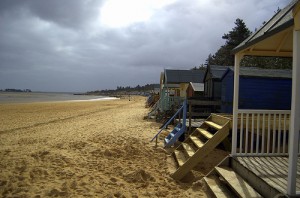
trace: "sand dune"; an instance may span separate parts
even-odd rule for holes
[[[77,102],[45,103],[17,104],[11,104],[0,105],[0,197],[43,197],[47,196],[62,197],[186,197],[205,196],[198,182],[183,183],[174,181],[169,175],[166,152],[162,149],[154,147],[154,143],[148,142],[157,131],[159,124],[142,119],[148,111],[144,106],[145,98],[137,97],[130,101],[124,99],[109,101]]]

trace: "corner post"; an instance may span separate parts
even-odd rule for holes
[[[291,112],[290,123],[289,142],[289,146],[288,150],[289,154],[289,158],[288,179],[288,184],[287,189],[288,195],[292,196],[296,195],[296,180],[297,170],[298,148],[299,144],[300,116],[300,102],[299,104],[300,98],[300,77],[299,79],[300,73],[300,29],[296,30],[296,28],[293,33],[293,56],[292,87],[292,91]]]
[[[237,139],[238,121],[238,116],[239,90],[239,77],[240,63],[243,56],[241,53],[237,53],[235,55],[234,75],[234,87],[233,106],[233,114],[232,133],[232,145],[231,154],[232,156],[236,156],[237,150]]]

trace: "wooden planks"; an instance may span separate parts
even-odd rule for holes
[[[222,129],[222,126],[219,125],[211,121],[205,121],[205,123],[211,127],[212,127],[218,130]]]
[[[212,135],[210,132],[200,128],[195,129],[205,137],[205,138],[210,139],[213,137],[213,133]]]
[[[218,173],[218,174],[224,178],[227,183],[240,197],[250,198],[254,198],[263,197],[253,189],[243,178],[236,173],[230,168],[226,167],[215,167],[215,169]]]
[[[271,186],[281,192],[285,194],[287,193],[287,187],[288,165],[288,158],[286,157],[237,157],[238,162],[240,163],[249,170],[262,179]],[[300,158],[298,158],[298,163],[297,165],[298,167],[296,183],[296,188],[298,192],[300,189]]]
[[[190,138],[195,145],[199,148],[201,148],[204,144],[198,137],[194,136],[191,135]]]
[[[228,189],[219,179],[218,176],[214,175],[210,175],[212,176],[208,176],[204,177],[204,180],[207,185],[211,191],[215,196],[217,198],[230,198],[235,197]]]
[[[175,155],[175,156],[179,166],[182,166],[185,162],[186,160],[184,155],[181,151],[177,150],[174,151]]]
[[[195,152],[193,148],[188,144],[183,142],[182,145],[189,157],[193,156]]]

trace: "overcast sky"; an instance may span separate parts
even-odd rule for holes
[[[189,69],[204,63],[208,55],[215,52],[224,42],[222,35],[229,32],[234,26],[236,18],[242,18],[251,32],[273,16],[278,7],[282,8],[290,2],[289,0],[142,0],[0,0],[0,89],[13,88],[23,89],[27,88],[37,91],[72,91],[81,92],[105,89],[114,89],[118,86],[133,86],[154,83],[159,83],[160,72],[165,69]]]

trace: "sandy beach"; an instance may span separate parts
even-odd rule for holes
[[[155,148],[155,144],[149,141],[156,133],[160,124],[142,119],[149,112],[145,105],[145,97],[134,97],[131,101],[125,99],[106,101],[72,102],[35,103],[23,104],[0,104],[0,197],[45,197],[49,196],[58,197],[196,197],[206,197],[200,182],[196,181],[178,182],[173,180],[168,171],[167,154],[161,147]],[[203,164],[198,167],[199,178],[209,171],[208,165]],[[221,157],[212,160],[214,164]],[[220,155],[225,154],[220,151]]]

